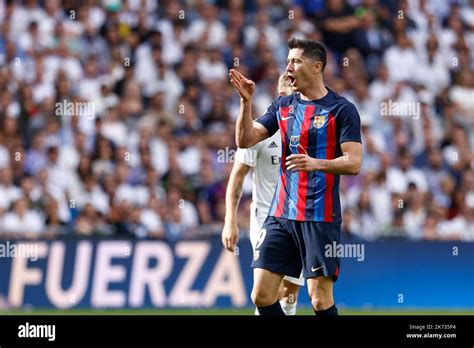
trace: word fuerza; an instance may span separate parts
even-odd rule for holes
[[[19,325],[18,330],[18,337],[23,338],[48,338],[49,341],[55,341],[55,325],[40,325],[30,324],[27,322],[23,325]]]

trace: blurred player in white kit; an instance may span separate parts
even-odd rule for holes
[[[250,225],[250,239],[255,255],[258,243],[265,237],[260,235],[263,223],[268,214],[277,183],[281,154],[281,136],[279,130],[271,137],[247,149],[238,149],[234,158],[234,163],[227,187],[226,196],[226,206],[225,223],[222,234],[222,241],[225,248],[230,251],[234,251],[238,242],[239,236],[237,221],[237,209],[242,191],[243,182],[247,173],[253,168],[253,186]],[[299,288],[304,285],[304,279],[301,274],[299,278],[285,276],[282,283],[280,303],[285,315],[295,315]],[[279,96],[293,94],[292,86],[288,83],[286,73],[279,77],[278,90]],[[258,315],[258,309],[255,313]]]

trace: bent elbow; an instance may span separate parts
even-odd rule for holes
[[[361,165],[362,164],[358,163],[356,164],[352,167],[350,175],[358,175],[360,171],[361,167]]]

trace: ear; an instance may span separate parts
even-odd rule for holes
[[[318,61],[316,61],[313,65],[313,70],[312,68],[313,74],[315,74],[320,73],[322,70],[322,62]]]

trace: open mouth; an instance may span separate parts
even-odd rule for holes
[[[294,87],[296,80],[294,76],[288,75],[288,81],[291,85],[292,86]]]

